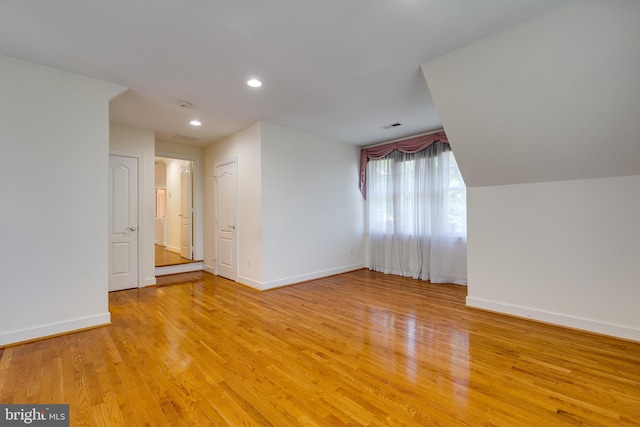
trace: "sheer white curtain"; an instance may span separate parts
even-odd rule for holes
[[[466,191],[463,180],[448,144],[437,142],[416,154],[406,154],[395,150],[383,159],[369,161],[367,165],[367,196],[370,262],[372,270],[440,283],[466,284],[467,279],[466,246]]]

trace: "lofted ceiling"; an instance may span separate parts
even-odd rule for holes
[[[589,1],[582,0],[570,4],[423,64],[425,76],[454,150],[467,187],[489,186],[640,175],[640,43],[640,2],[627,0]],[[598,26],[608,31],[594,31]]]
[[[153,130],[160,140],[203,146],[261,120],[356,145],[366,145],[441,128],[441,123],[419,66],[423,63],[569,2],[565,0],[120,0],[101,1],[71,0],[3,0],[0,4],[0,53],[131,88],[110,103],[110,121]],[[245,84],[253,76],[263,81],[263,86],[255,90]],[[193,109],[179,106],[181,99],[193,103]],[[197,118],[203,125],[195,128],[187,122]],[[383,128],[397,122],[402,126]]]

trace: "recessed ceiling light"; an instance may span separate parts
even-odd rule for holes
[[[191,122],[190,120],[190,124],[193,126],[201,126],[202,123],[200,121],[196,120],[192,120]]]
[[[247,81],[247,85],[251,87],[256,88],[260,87],[262,84],[263,83],[259,80],[255,79],[251,79]]]

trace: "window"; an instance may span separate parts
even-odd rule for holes
[[[367,200],[371,265],[372,269],[431,280],[436,276],[444,281],[451,281],[457,283],[466,282],[466,188],[454,156],[448,144],[437,142],[414,154],[408,154],[395,150],[383,158],[369,161],[367,167]],[[432,266],[435,262],[437,266],[435,275]],[[445,270],[439,270],[445,264]]]

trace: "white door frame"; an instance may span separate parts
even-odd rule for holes
[[[218,226],[217,222],[219,214],[218,207],[217,183],[215,181],[219,167],[231,163],[235,163],[236,167],[236,171],[235,178],[237,183],[238,175],[238,157],[236,156],[216,163],[214,165],[214,178],[213,176],[214,183],[213,187],[214,191],[214,202],[215,206],[214,211],[214,257],[216,261],[214,267],[214,274],[218,276],[218,261],[219,257],[218,238]],[[239,274],[239,269],[238,260],[240,259],[239,254],[239,227],[236,231],[235,239],[236,253],[236,263],[235,267],[236,279]],[[237,192],[237,184],[236,187],[236,217],[235,224],[239,224],[238,216],[239,214],[239,198]]]
[[[194,260],[204,260],[203,238],[204,234],[203,227],[203,206],[202,195],[201,160],[199,157],[185,154],[161,151],[155,151],[155,157],[160,157],[183,160],[189,161],[193,162],[193,186],[192,191],[193,199],[192,203],[194,212],[193,219],[193,239],[192,244],[194,248]]]

